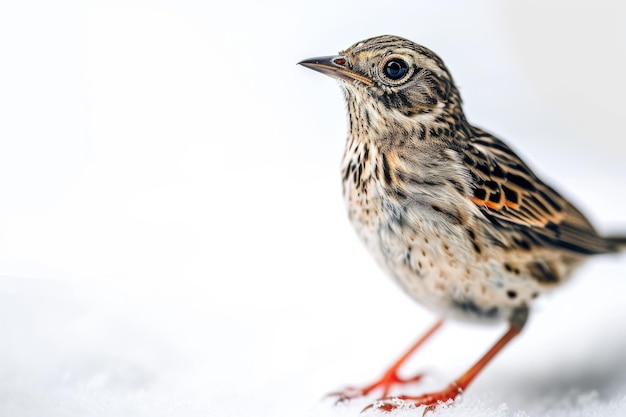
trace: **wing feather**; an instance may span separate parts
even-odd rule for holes
[[[617,249],[614,242],[599,236],[587,219],[576,208],[549,186],[543,183],[519,157],[508,146],[498,139],[476,128],[475,136],[470,138],[464,151],[463,161],[469,170],[474,186],[469,199],[479,207],[488,220],[533,236],[537,240],[544,244],[582,253],[603,253],[612,252]]]

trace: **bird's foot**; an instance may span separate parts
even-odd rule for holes
[[[337,397],[337,403],[366,396],[376,389],[382,389],[382,398],[386,398],[393,387],[397,386],[401,386],[417,382],[422,379],[423,375],[419,374],[408,378],[402,378],[398,376],[395,369],[391,369],[386,373],[377,381],[362,388],[354,387],[348,387],[342,390],[330,393],[327,397]]]
[[[424,415],[438,406],[444,404],[451,404],[463,391],[457,384],[453,383],[444,390],[415,397],[405,396],[383,398],[369,405],[362,410],[362,413],[372,410],[381,410],[386,412],[390,412],[400,408],[425,406]]]

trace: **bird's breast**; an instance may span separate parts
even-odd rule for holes
[[[389,185],[385,167],[381,166],[383,158],[379,155],[376,161],[364,157],[371,157],[372,149],[363,149],[363,145],[358,145],[345,157],[342,169],[344,197],[350,220],[360,238],[381,267],[413,298],[421,304],[445,316],[484,321],[499,320],[507,316],[516,303],[508,299],[503,287],[507,276],[501,263],[490,261],[485,248],[480,249],[470,237],[479,233],[478,226],[459,212],[445,206],[435,206],[431,197],[416,195],[403,197]]]

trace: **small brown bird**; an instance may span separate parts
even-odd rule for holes
[[[523,329],[532,300],[566,281],[573,271],[590,255],[618,252],[626,246],[626,237],[604,237],[599,235],[580,211],[542,180],[502,141],[469,123],[464,115],[460,95],[443,61],[429,49],[397,36],[381,36],[359,42],[337,55],[303,60],[300,64],[339,80],[347,101],[349,120],[349,133],[342,165],[343,190],[349,216],[358,234],[383,269],[416,301],[440,314],[442,318],[421,338],[377,381],[361,389],[350,388],[338,394],[341,401],[364,395],[381,388],[382,399],[369,406],[389,411],[400,404],[387,396],[392,386],[415,381],[420,377],[401,379],[396,372],[410,355],[449,318],[487,322],[508,321],[509,329],[477,363],[442,391],[418,396],[400,396],[405,403],[430,407],[456,398],[499,351]]]

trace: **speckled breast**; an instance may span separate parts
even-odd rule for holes
[[[530,302],[541,290],[537,282],[519,271],[509,271],[498,254],[488,255],[492,251],[488,248],[477,251],[475,245],[467,238],[465,228],[455,227],[441,219],[427,207],[415,202],[410,206],[403,206],[387,195],[374,178],[369,179],[364,186],[357,187],[352,179],[344,177],[344,195],[349,217],[359,236],[382,268],[413,298],[424,306],[445,317],[476,321],[499,321],[507,319],[513,308]]]

